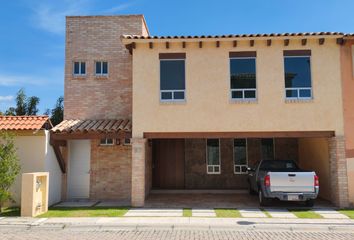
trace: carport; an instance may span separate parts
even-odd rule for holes
[[[172,205],[175,200],[188,202],[188,195],[192,198],[200,198],[200,194],[209,194],[208,198],[214,197],[216,202],[223,200],[216,194],[230,194],[232,198],[248,201],[244,195],[247,188],[247,176],[245,169],[249,166],[254,166],[263,158],[271,156],[275,159],[290,159],[296,161],[301,168],[308,170],[314,170],[320,178],[320,199],[330,201],[333,205],[340,206],[347,204],[348,199],[343,189],[347,188],[345,158],[343,138],[336,137],[333,131],[308,131],[306,132],[233,132],[211,133],[144,133],[144,139],[133,140],[133,177],[132,204],[137,197],[134,181],[134,176],[138,172],[134,167],[134,163],[137,159],[137,151],[134,151],[135,147],[143,148],[144,168],[144,203],[146,198],[148,204],[152,205],[155,199],[164,199]],[[213,171],[207,163],[208,149],[208,139],[218,139],[219,145],[220,162],[215,163]],[[235,139],[245,139],[247,152],[247,161],[235,165],[235,153],[242,145],[237,145]],[[179,194],[188,194],[183,197],[177,197]],[[162,194],[171,194],[165,196]]]

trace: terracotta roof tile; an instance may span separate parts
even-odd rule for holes
[[[57,133],[69,133],[90,132],[100,132],[109,133],[121,131],[131,131],[131,121],[128,119],[112,119],[92,120],[87,119],[85,120],[65,120],[63,121],[52,129],[52,132]]]
[[[52,128],[52,125],[50,121],[48,116],[0,116],[0,130],[37,130],[44,129],[42,128],[48,129]]]
[[[253,34],[240,34],[218,35],[191,35],[183,36],[185,35],[177,36],[154,36],[132,35],[122,35],[122,38],[127,39],[182,39],[189,38],[187,39],[209,38],[240,38],[261,37],[276,37],[297,36],[342,36],[340,37],[347,36],[353,36],[353,34],[351,33],[333,32],[300,32],[298,33],[275,33]]]

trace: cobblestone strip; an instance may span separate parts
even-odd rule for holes
[[[238,239],[242,239],[265,240],[269,239],[274,240],[282,240],[286,239],[297,240],[303,239],[320,240],[350,240],[354,239],[354,233],[344,232],[331,232],[327,231],[321,232],[279,231],[266,231],[246,230],[242,231],[236,230],[163,230],[156,229],[142,230],[98,231],[75,231],[57,230],[37,231],[33,230],[11,231],[13,230],[5,231],[1,228],[0,233],[0,239],[24,240],[31,239],[56,240],[68,239],[73,240],[77,240],[81,239],[92,240],[98,239],[99,240],[113,239],[118,240],[136,240],[148,239],[161,240],[165,239],[172,240],[215,240]]]

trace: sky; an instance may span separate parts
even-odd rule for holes
[[[109,15],[132,14],[144,14],[150,31],[150,35],[206,35],[223,34],[303,32],[334,31],[349,33],[354,33],[354,0],[205,0],[0,0],[0,111],[4,111],[9,107],[14,105],[16,93],[20,88],[24,88],[28,96],[38,96],[40,100],[39,109],[41,114],[48,108],[52,108],[55,104],[57,98],[64,94],[65,23],[65,16],[78,15]]]

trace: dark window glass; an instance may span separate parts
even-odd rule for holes
[[[207,164],[210,165],[218,165],[220,164],[219,157],[219,139],[207,139]]]
[[[80,62],[74,62],[74,74],[80,74]]]
[[[243,98],[242,91],[232,91],[232,98]]]
[[[263,139],[261,140],[262,158],[264,160],[273,160],[274,158],[274,141],[271,137],[270,139]]]
[[[286,90],[286,97],[289,98],[293,98],[298,97],[297,92],[297,90]]]
[[[245,93],[245,98],[256,98],[256,92],[254,91],[245,91],[244,95]]]
[[[298,171],[299,169],[295,162],[287,160],[271,160],[269,161],[264,161],[261,163],[260,170],[265,171],[263,170],[274,171]]]
[[[247,148],[246,139],[234,139],[234,164],[237,165],[247,165],[247,151],[246,146]]]
[[[172,99],[172,92],[161,92],[161,99],[164,100]]]
[[[285,87],[288,88],[292,88],[311,87],[311,78],[310,61],[310,57],[286,57],[284,58],[285,70]]]
[[[231,83],[231,89],[235,89],[256,88],[256,66],[255,59],[246,59],[248,58],[242,59],[243,58],[239,59],[230,59]]]
[[[101,74],[102,73],[101,62],[96,62],[96,74]]]
[[[102,74],[108,74],[108,63],[106,62],[102,62],[103,67],[102,68]]]
[[[184,97],[184,92],[174,92],[174,99],[178,100],[182,100],[186,97]]]
[[[81,74],[86,74],[86,66],[85,62],[81,62]]]
[[[160,90],[185,90],[185,61],[183,60],[160,60]]]
[[[312,94],[311,95],[311,90],[309,89],[302,89],[298,91],[300,92],[299,93],[300,97],[310,98]]]

